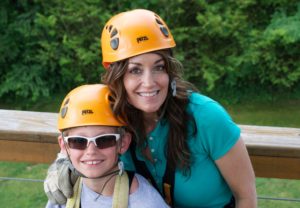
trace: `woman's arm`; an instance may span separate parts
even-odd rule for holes
[[[241,137],[234,146],[224,156],[219,159],[215,161],[222,175],[228,184],[234,195],[236,202],[236,208],[253,208],[257,207],[257,201],[255,181],[255,176],[249,156],[245,145]]]

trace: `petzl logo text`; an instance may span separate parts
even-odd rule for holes
[[[82,110],[82,115],[93,114],[93,111],[89,109],[85,110]]]
[[[137,43],[141,43],[140,42],[149,40],[147,36],[142,36],[137,38]]]

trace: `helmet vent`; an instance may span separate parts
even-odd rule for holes
[[[67,114],[68,106],[67,106],[69,102],[70,99],[68,98],[65,102],[62,109],[61,108],[61,113],[60,114],[62,118],[65,118],[66,114]]]
[[[114,102],[114,100],[112,96],[110,95],[109,94],[108,99],[110,102]]]
[[[167,29],[165,29],[167,28],[163,26],[161,27],[160,28],[160,29],[164,36],[167,37],[169,36],[169,33]]]
[[[155,19],[160,28],[161,31],[165,37],[169,37],[169,33],[167,29],[159,18],[160,17],[155,16],[157,17]]]
[[[119,34],[118,33],[117,29],[113,29],[113,31],[112,31],[110,36],[112,39],[115,35]]]
[[[110,45],[113,50],[117,50],[117,49],[119,45],[119,38],[114,38],[116,39],[113,39],[110,41]]]
[[[156,18],[157,19],[155,19],[158,24],[163,25],[163,24],[160,20]]]
[[[110,33],[113,26],[111,24],[108,29],[109,31]]]

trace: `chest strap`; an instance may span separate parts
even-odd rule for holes
[[[66,208],[77,208],[81,207],[80,204],[80,198],[82,187],[82,177],[79,177],[76,182],[73,188],[73,195],[72,197],[67,199]]]
[[[116,178],[114,189],[113,197],[112,208],[127,208],[128,206],[129,191],[131,183],[133,179],[134,174],[133,172],[127,173],[125,170],[122,175],[117,175]],[[73,195],[72,197],[67,199],[66,208],[80,208],[81,206],[80,199],[82,188],[82,177],[79,177],[76,182],[73,188]]]
[[[127,208],[128,206],[129,188],[129,180],[126,171],[124,171],[124,173],[120,176],[121,175],[117,175],[115,183],[114,190],[113,199],[112,208]]]
[[[156,183],[152,175],[148,169],[145,162],[143,161],[138,160],[136,154],[136,143],[132,142],[130,146],[130,151],[136,170],[136,172],[140,174],[149,180],[154,187],[159,191],[165,200],[172,208],[174,200],[174,196],[175,178],[175,170],[174,170],[168,166],[170,166],[168,160],[167,161],[166,170],[163,177],[163,192],[162,194]]]

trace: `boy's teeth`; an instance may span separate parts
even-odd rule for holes
[[[99,161],[86,161],[85,163],[90,165],[94,165],[100,163]]]

